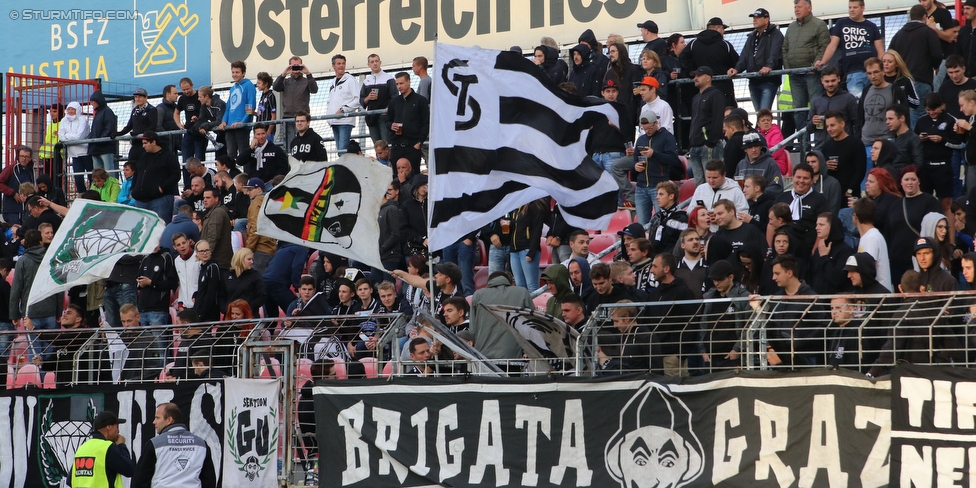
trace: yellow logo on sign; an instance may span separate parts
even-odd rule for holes
[[[150,11],[144,14],[140,14],[142,26],[141,32],[137,33],[138,39],[146,48],[136,65],[137,75],[144,75],[151,67],[176,63],[178,59],[186,57],[185,48],[181,51],[174,44],[174,40],[178,40],[177,36],[185,38],[199,23],[199,15],[190,13],[186,4],[175,5],[168,3],[160,10]]]

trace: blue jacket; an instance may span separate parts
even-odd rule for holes
[[[641,135],[635,143],[635,147],[648,146],[654,151],[648,161],[644,172],[638,173],[634,171],[638,155],[635,149],[633,164],[627,168],[632,172],[632,178],[640,188],[654,188],[659,182],[671,180],[670,174],[679,170],[683,171],[684,167],[678,155],[678,147],[674,137],[667,129],[659,128],[650,139],[646,133]]]
[[[135,206],[135,200],[131,197],[132,177],[122,182],[119,194],[117,198],[117,203],[126,205]]]
[[[200,230],[196,223],[191,220],[191,218],[181,213],[177,213],[173,218],[170,224],[166,225],[160,240],[160,246],[169,250],[174,257],[178,254],[173,247],[172,237],[179,232],[185,234],[187,238],[194,242],[200,241]]]
[[[253,114],[246,114],[246,106],[249,105],[253,110],[256,106],[256,89],[254,85],[250,80],[245,78],[242,81],[231,86],[222,119],[222,121],[228,125],[238,122],[248,123],[253,120]]]
[[[268,265],[263,277],[265,283],[271,283],[288,286],[294,285],[297,290],[299,286],[301,275],[308,257],[308,249],[302,246],[279,241],[278,248]]]

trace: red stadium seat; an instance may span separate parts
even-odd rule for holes
[[[311,274],[312,267],[317,260],[319,256],[319,251],[316,250],[312,253],[307,261],[305,266],[304,273]]]
[[[606,232],[608,234],[614,235],[619,231],[623,230],[628,225],[634,222],[634,215],[631,210],[619,209],[613,216]]]
[[[487,267],[475,267],[475,277],[474,275],[475,289],[478,290],[484,288],[487,284],[489,274]]]
[[[618,238],[616,234],[610,234],[609,233],[592,236],[590,243],[589,250],[591,253],[598,254],[605,249],[612,246],[616,242]],[[613,253],[610,253],[601,260],[609,262],[612,259]]]
[[[377,378],[377,363],[376,358],[369,357],[358,360],[364,365],[366,373],[366,377],[373,379]]]
[[[687,179],[688,171],[688,167],[689,165],[688,160],[686,156],[680,156],[679,154],[679,159],[682,163],[684,167],[684,174]]]
[[[336,378],[339,380],[344,380],[348,378],[347,373],[346,364],[343,362],[336,362],[334,365],[334,369],[336,373]]]
[[[544,292],[544,293],[534,298],[533,299],[533,303],[536,309],[540,311],[545,311],[548,300],[552,295],[548,292]]]
[[[488,251],[486,248],[484,241],[480,239],[476,239],[478,246],[480,257],[480,266],[488,266]]]
[[[388,361],[384,366],[381,374],[381,378],[387,378],[393,374],[394,366],[394,361]]]
[[[540,257],[539,264],[540,268],[548,267],[551,263],[552,258],[551,253],[551,248],[545,244],[545,238],[542,238],[540,244]]]
[[[694,179],[688,179],[680,182],[679,196],[678,201],[682,202],[691,198],[694,194],[695,190],[697,186]],[[691,207],[695,207],[692,204]]]
[[[23,388],[29,386],[41,386],[42,384],[40,372],[36,365],[29,363],[22,366],[17,370],[13,385],[14,388]]]

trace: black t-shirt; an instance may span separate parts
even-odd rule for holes
[[[957,119],[964,118],[958,103],[959,94],[967,90],[976,89],[976,79],[968,78],[967,81],[960,85],[957,85],[950,80],[945,80],[941,85],[938,92],[946,106],[945,112]]]
[[[840,60],[841,69],[846,73],[858,71],[864,71],[863,62],[868,59],[877,55],[874,44],[876,40],[884,40],[877,25],[869,20],[864,20],[860,22],[856,22],[849,18],[838,19],[830,31],[830,35],[840,39],[839,49],[842,49],[842,56]]]
[[[195,116],[199,116],[200,110],[200,103],[198,97],[198,92],[194,92],[193,96],[180,95],[180,96],[177,102],[177,110],[184,113],[184,123],[187,124]]]
[[[944,31],[952,27],[952,16],[946,8],[937,7],[930,16],[939,27]],[[942,57],[944,59],[950,55],[956,53],[956,48],[955,43],[949,43],[940,39],[940,45],[942,49]]]

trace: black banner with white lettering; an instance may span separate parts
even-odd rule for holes
[[[328,447],[320,453],[320,487],[432,486],[589,486],[596,487],[769,486],[885,486],[888,481],[890,383],[848,373],[819,371],[793,374],[753,372],[730,373],[677,381],[671,377],[631,376],[608,379],[552,378],[509,380],[406,378],[318,383],[314,389],[319,445]]]
[[[890,486],[915,487],[949,486],[972,486],[976,479],[976,414],[976,371],[970,369],[904,365],[895,369],[892,375],[891,454]]]
[[[183,413],[185,423],[190,431],[204,439],[210,447],[218,478],[221,456],[223,389],[222,382],[128,386],[73,387],[69,389],[49,390],[36,389],[0,391],[0,487],[61,487],[70,476],[75,450],[91,436],[92,421],[96,413],[106,410],[115,412],[127,422],[119,426],[133,460],[138,460],[147,441],[156,435],[153,424],[156,405],[167,402],[175,402]]]

